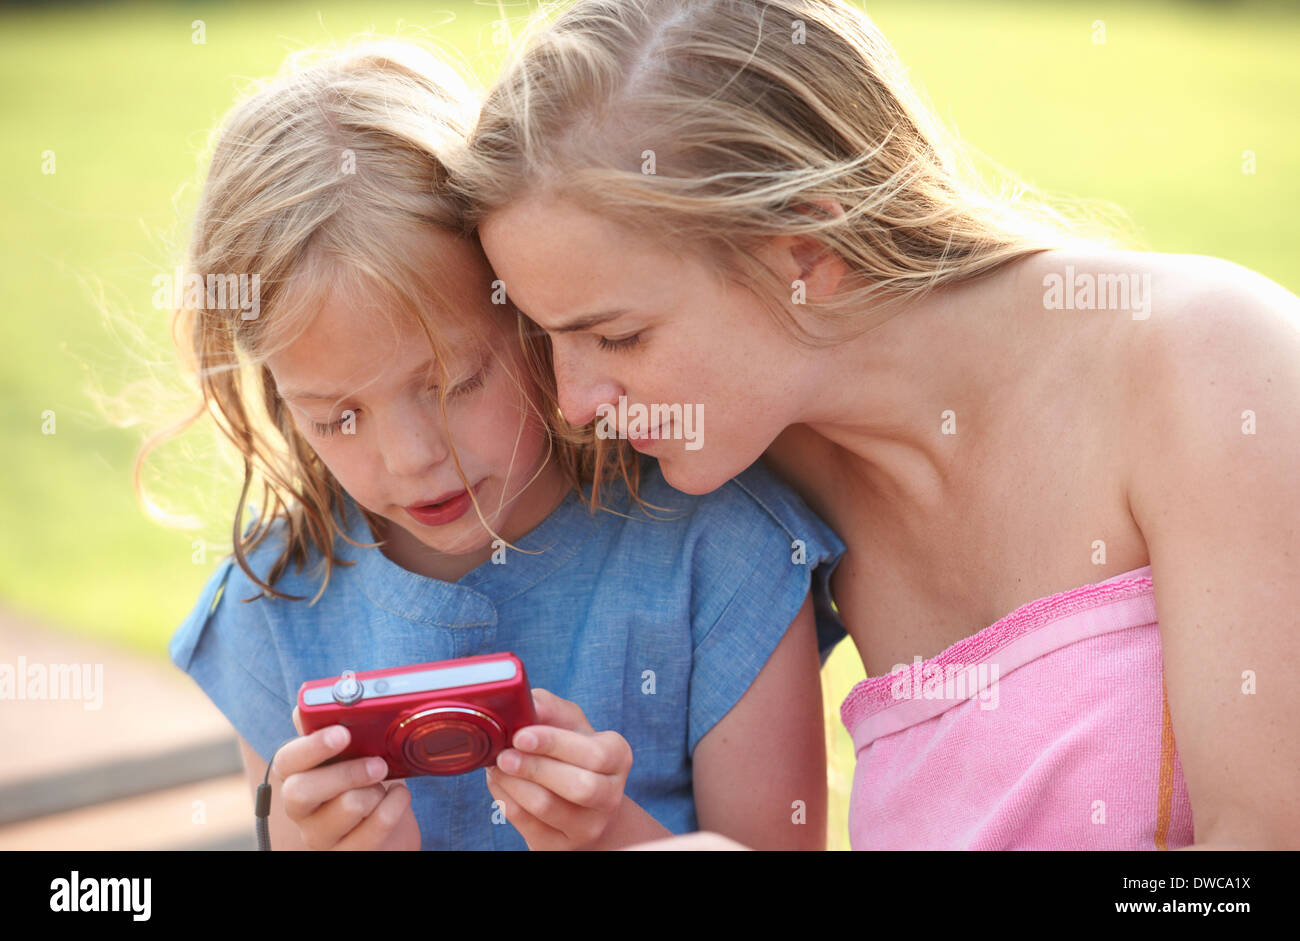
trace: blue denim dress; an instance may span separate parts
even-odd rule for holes
[[[706,496],[685,495],[666,484],[656,463],[647,459],[640,492],[644,501],[673,510],[650,517],[611,484],[605,504],[631,518],[588,508],[574,492],[516,545],[535,554],[507,550],[504,564],[484,563],[453,583],[414,574],[389,560],[379,548],[358,548],[336,539],[336,554],[357,564],[335,567],[317,603],[265,598],[243,603],[260,592],[231,558],[220,564],[169,645],[171,660],[199,684],[239,734],[265,760],[296,732],[290,717],[302,682],[357,671],[511,650],[523,660],[530,682],[578,704],[595,730],[616,730],[628,740],[635,754],[625,793],[674,834],[697,830],[690,759],[698,742],[740,700],[776,647],[812,590],[822,662],[846,633],[831,605],[828,578],[846,548],[833,531],[761,463]],[[522,837],[495,809],[481,768],[464,776],[407,778],[424,849],[528,849]],[[324,570],[309,565],[299,574],[292,565],[274,586],[282,592],[313,598]],[[249,557],[250,566],[263,576],[282,547],[269,536]],[[360,511],[349,501],[344,529],[359,543],[375,541]]]

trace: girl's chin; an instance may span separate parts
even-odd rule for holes
[[[448,555],[467,555],[481,550],[490,545],[492,538],[472,509],[467,514],[453,523],[437,527],[423,527],[411,520],[388,520],[390,527],[401,532],[403,540],[412,545],[435,552]]]
[[[466,523],[466,530],[455,534],[449,533],[443,537],[425,535],[419,541],[430,549],[449,555],[468,555],[490,548],[493,536],[483,528],[476,516],[472,522],[472,528]]]

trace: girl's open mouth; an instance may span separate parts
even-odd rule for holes
[[[455,521],[462,517],[472,505],[469,492],[464,489],[440,502],[406,506],[405,511],[418,523],[428,526],[441,526]],[[482,481],[473,488],[476,494],[482,486]]]

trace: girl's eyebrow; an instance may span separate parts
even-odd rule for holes
[[[336,401],[346,397],[349,393],[330,394],[304,391],[290,389],[281,391],[277,386],[277,392],[281,399],[300,399]],[[408,381],[428,371],[433,364],[434,359],[430,358],[410,371],[407,376]]]

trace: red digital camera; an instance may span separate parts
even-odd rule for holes
[[[497,754],[509,745],[518,729],[537,722],[530,688],[522,662],[512,653],[506,652],[355,673],[347,670],[341,676],[305,682],[298,692],[298,706],[304,735],[335,724],[348,727],[352,738],[345,750],[324,764],[366,756],[381,756],[389,766],[385,780],[427,775],[458,775],[495,762]]]

